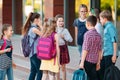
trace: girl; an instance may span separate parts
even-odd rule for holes
[[[36,53],[37,41],[38,35],[41,36],[41,33],[39,29],[41,29],[41,23],[40,14],[36,13],[30,13],[23,28],[22,35],[23,33],[23,37],[26,33],[27,34],[30,36],[30,40],[28,41],[30,41],[30,45],[34,44],[34,46],[29,56],[30,58],[31,69],[30,70],[29,80],[35,80],[35,77],[37,73],[37,75],[36,80],[41,80],[42,75],[42,71],[39,70],[41,63],[41,61],[39,59],[38,60],[36,55],[37,51]]]
[[[81,58],[82,47],[83,41],[83,37],[85,33],[87,30],[86,26],[85,25],[86,20],[87,16],[88,9],[86,5],[85,4],[81,4],[79,8],[79,17],[78,18],[74,20],[73,26],[75,27],[75,34],[76,42],[78,46],[79,54],[80,52],[80,56]]]
[[[12,26],[13,25],[8,24],[4,24],[2,28],[2,34],[0,42],[0,80],[5,80],[6,73],[7,75],[8,80],[13,80],[13,74],[12,59],[12,44],[10,39],[13,33]]]
[[[59,40],[60,54],[60,65],[62,65],[63,76],[63,80],[66,80],[66,64],[69,63],[70,59],[69,60],[69,55],[67,45],[66,41],[67,42],[72,42],[73,40],[69,32],[65,27],[64,29],[64,20],[63,15],[58,14],[57,16],[56,14],[57,27],[56,31],[59,35]]]
[[[45,37],[52,36],[50,35],[55,34],[54,37],[54,43],[56,46],[56,50],[57,54],[56,54],[55,58],[53,58],[50,60],[42,60],[41,63],[42,61],[40,69],[43,70],[43,75],[42,80],[46,80],[47,78],[47,74],[49,76],[49,80],[58,80],[60,79],[56,77],[56,75],[59,71],[59,51],[58,40],[58,36],[55,32],[56,26],[56,21],[53,19],[51,19],[49,20],[47,25],[44,25],[43,35],[41,36]],[[46,20],[44,24],[46,24],[47,21]]]

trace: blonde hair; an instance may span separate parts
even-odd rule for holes
[[[42,35],[46,37],[49,36],[54,32],[55,32],[56,28],[56,22],[54,18],[50,18],[52,19],[46,19],[44,20],[44,24],[42,32]]]
[[[112,20],[112,15],[110,11],[109,10],[105,10],[100,13],[100,17],[105,18],[107,18],[108,21],[112,21],[113,19]]]

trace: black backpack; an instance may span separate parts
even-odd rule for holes
[[[102,80],[120,80],[120,71],[115,65],[111,65],[111,66],[107,68],[104,75],[104,79]]]

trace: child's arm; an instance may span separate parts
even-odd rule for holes
[[[0,54],[7,53],[5,52],[10,52],[11,50],[11,48],[6,48],[8,49],[0,50]]]
[[[60,58],[60,52],[58,39],[58,35],[56,33],[55,35],[56,47],[58,59],[58,65],[60,65],[60,60],[59,62]]]
[[[68,30],[66,29],[64,29],[64,33],[66,34],[63,35],[63,39],[68,42],[72,42],[73,40],[73,39]]]
[[[42,35],[42,33],[39,29],[35,28],[34,27],[32,31],[36,34],[40,36]]]
[[[75,42],[77,46],[77,41],[78,31],[78,27],[75,27]]]
[[[83,50],[81,60],[80,64],[80,68],[84,69],[82,68],[84,68],[84,63],[86,56],[88,52],[87,50]]]
[[[117,50],[117,43],[115,42],[113,43],[113,47],[114,51],[113,49],[114,53],[113,51],[112,62],[115,63],[116,62]]]

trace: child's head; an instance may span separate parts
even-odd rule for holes
[[[95,27],[97,20],[97,18],[95,16],[91,15],[90,17],[89,15],[86,21],[86,27],[88,30],[92,28],[93,27]]]
[[[92,15],[97,16],[95,17],[99,19],[99,10],[96,8],[91,8],[90,11],[89,15]]]
[[[112,15],[110,11],[109,10],[105,10],[101,12],[100,15],[100,21],[103,26],[107,21],[112,21]]]
[[[31,12],[27,18],[27,19],[24,26],[23,27],[23,32],[22,30],[23,35],[27,33],[30,27],[31,23],[33,23],[37,25],[41,22],[40,15],[39,13],[33,13]]]
[[[52,32],[55,32],[57,24],[56,26],[56,22],[54,18],[50,18],[50,19],[47,20],[47,18],[44,22],[43,31],[42,31],[44,35],[45,33],[45,36],[49,36]]]
[[[64,27],[64,16],[60,14],[59,14],[55,16],[56,22],[58,27]]]
[[[87,16],[88,9],[86,5],[85,4],[81,4],[79,8],[79,16],[81,19],[85,19]]]
[[[13,32],[12,25],[8,24],[3,24],[2,31],[2,37],[5,36],[9,38],[12,36]]]

